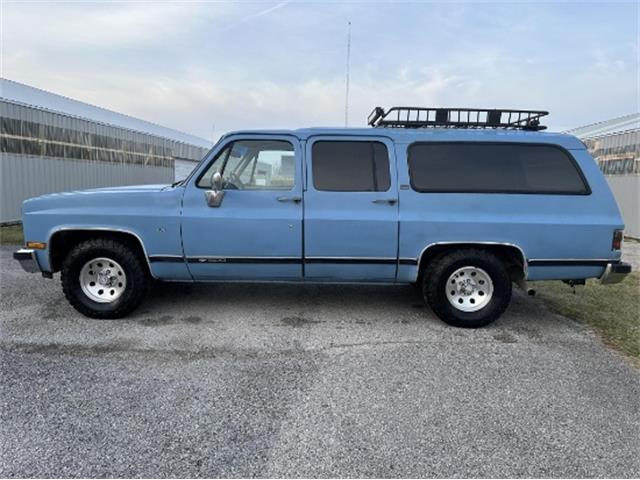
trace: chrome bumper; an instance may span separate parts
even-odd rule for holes
[[[599,279],[602,284],[613,284],[621,282],[631,271],[631,265],[626,263],[621,262],[619,263],[608,263],[603,273]]]
[[[13,258],[19,262],[21,266],[26,272],[31,273],[36,273],[41,271],[36,255],[35,251],[31,249],[21,249],[13,253]]]

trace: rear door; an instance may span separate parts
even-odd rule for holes
[[[386,137],[350,137],[317,136],[309,138],[306,146],[307,178],[307,188],[304,201],[304,278],[350,281],[394,281],[396,276],[398,240],[398,202],[397,181],[393,143]]]

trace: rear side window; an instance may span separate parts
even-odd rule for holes
[[[412,189],[421,192],[436,192],[554,194],[590,194],[589,189],[573,158],[564,150],[556,146],[536,144],[459,143],[419,143],[409,146],[408,159]]]
[[[312,160],[313,182],[315,189],[321,191],[351,192],[364,191],[387,191],[390,187],[390,181],[389,160],[387,148],[382,142],[360,141],[316,141],[312,147]]]

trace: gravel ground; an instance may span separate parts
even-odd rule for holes
[[[0,248],[2,299],[0,309],[1,402],[0,477],[218,477],[222,476],[299,477],[640,477],[640,374],[580,324],[549,312],[539,301],[517,293],[503,318],[489,327],[473,331],[450,328],[435,318],[412,287],[216,285],[159,284],[135,315],[120,321],[94,321],[78,315],[65,301],[58,282],[23,273],[11,258],[11,247]]]

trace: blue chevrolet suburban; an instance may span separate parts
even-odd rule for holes
[[[315,128],[286,131],[243,131],[224,135],[187,179],[172,185],[107,188],[47,195],[23,202],[24,248],[13,254],[26,270],[50,278],[59,271],[64,295],[79,312],[94,318],[120,318],[138,307],[153,280],[188,282],[254,281],[415,284],[420,287],[426,302],[441,319],[454,326],[476,328],[492,322],[507,309],[514,284],[526,289],[529,281],[559,279],[575,285],[595,277],[606,283],[619,282],[631,267],[621,261],[622,219],[605,178],[581,141],[571,135],[542,132],[541,111],[395,107],[386,111],[378,106],[369,116],[367,128]]]

